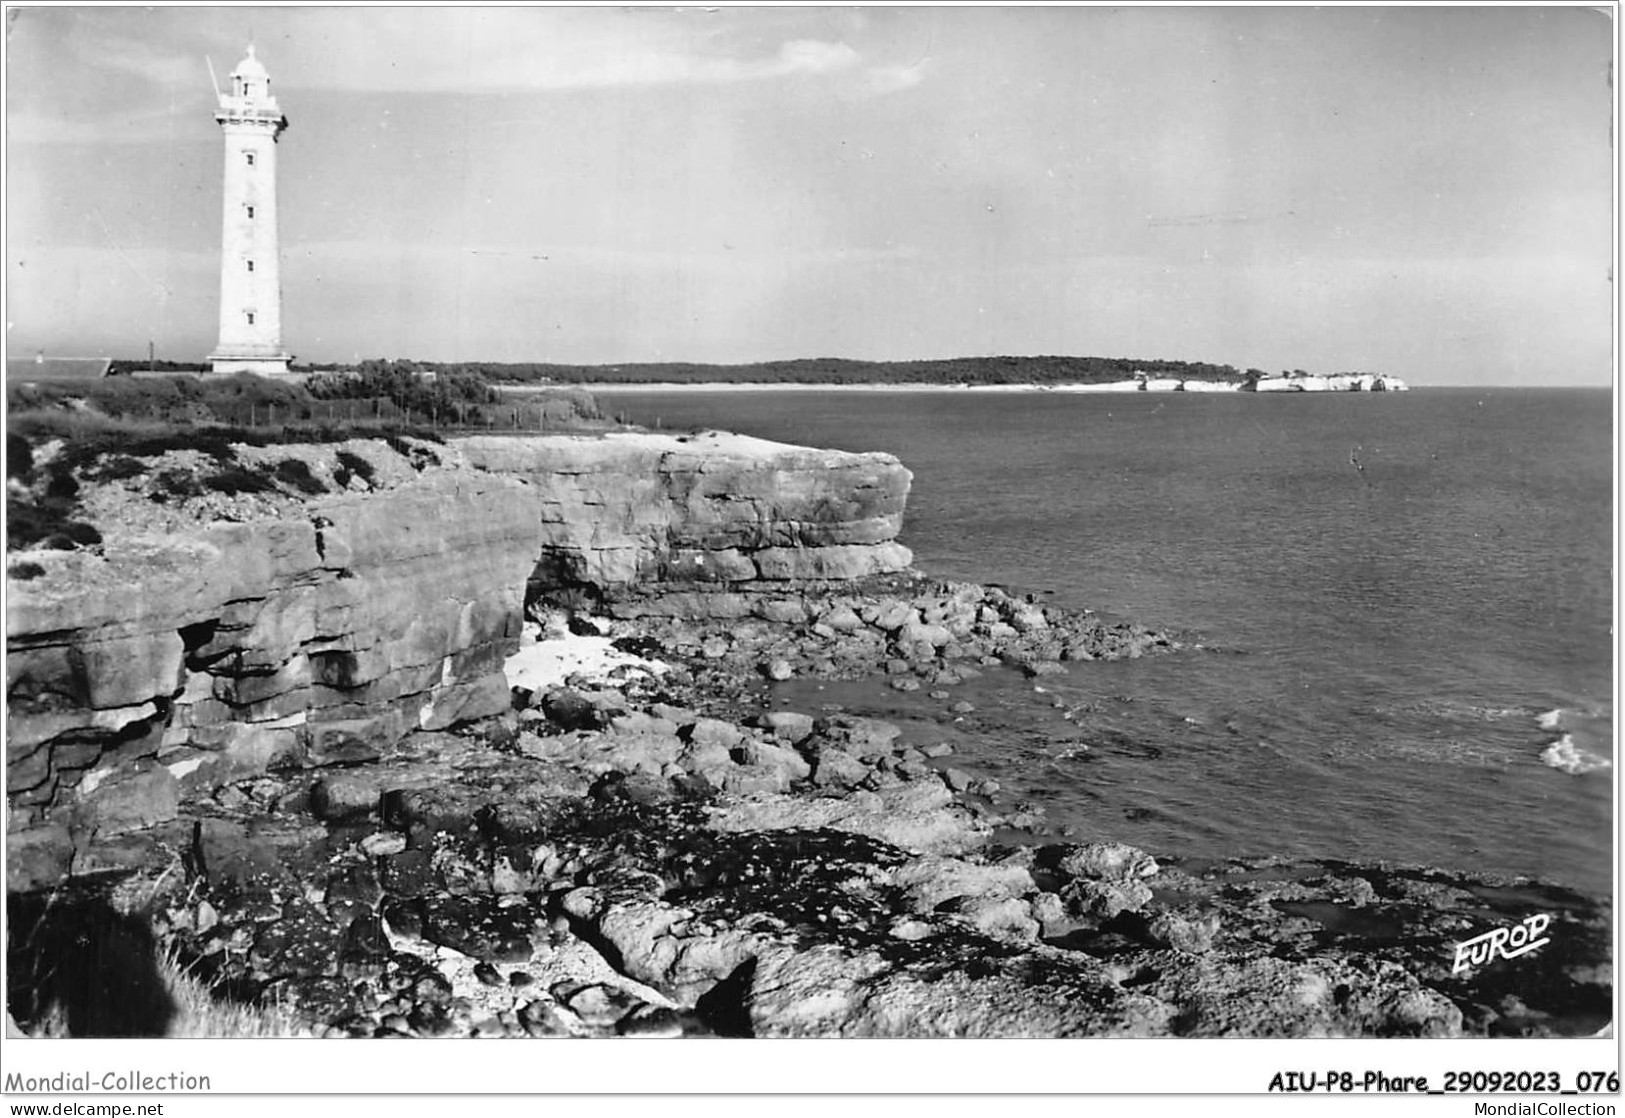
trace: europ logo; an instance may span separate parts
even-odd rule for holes
[[[1551,942],[1549,937],[1541,938],[1552,920],[1549,914],[1536,914],[1513,926],[1497,928],[1456,945],[1452,974],[1459,974],[1473,967],[1485,966],[1498,957],[1510,959],[1530,953]]]

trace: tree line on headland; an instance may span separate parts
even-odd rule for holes
[[[1234,382],[1265,374],[1258,370],[1241,371],[1232,366],[1175,360],[1056,356],[1001,356],[887,362],[829,358],[820,358],[723,365],[672,362],[590,366],[541,364],[531,365],[476,366],[493,379],[524,382],[548,381],[587,384],[629,383],[933,384],[949,385],[1086,384],[1132,380],[1137,375]]]

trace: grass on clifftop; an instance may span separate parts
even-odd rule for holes
[[[368,372],[365,365],[359,370],[316,374],[303,382],[273,380],[249,374],[203,378],[191,376],[114,377],[66,383],[22,382],[6,386],[11,431],[20,425],[51,426],[63,438],[80,434],[74,419],[108,429],[124,425],[147,428],[150,433],[189,431],[201,426],[224,426],[273,432],[276,441],[296,441],[280,432],[293,427],[306,439],[311,429],[334,431],[339,438],[362,437],[381,429],[470,430],[600,430],[605,421],[591,395],[568,387],[515,405],[503,402],[495,389],[476,377],[430,377],[408,366],[388,366]]]
[[[233,446],[339,442],[357,438],[382,438],[421,469],[422,451],[408,440],[440,442],[445,435],[466,432],[597,432],[612,426],[585,392],[563,390],[514,406],[501,403],[486,384],[465,378],[429,379],[412,370],[385,366],[380,373],[325,373],[302,385],[244,374],[227,377],[113,377],[89,382],[8,384],[6,550],[30,547],[67,550],[100,544],[98,529],[81,518],[80,486],[137,477],[148,469],[144,461],[174,450],[195,450],[214,460],[206,472],[167,470],[154,479],[154,500],[182,500],[209,490],[229,495],[278,491],[311,497],[325,489],[304,464],[290,458],[266,468],[237,464]],[[342,457],[338,484],[347,485],[352,477],[370,478],[370,466],[354,455]],[[25,579],[42,573],[36,564],[22,564],[8,571],[12,578]]]

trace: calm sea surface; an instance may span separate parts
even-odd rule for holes
[[[1043,600],[1172,629],[1204,650],[1115,664],[1085,664],[1035,686],[1001,670],[967,685],[978,712],[956,722],[935,702],[866,684],[791,691],[806,706],[837,702],[902,719],[917,738],[953,741],[961,761],[1087,835],[1116,837],[1162,853],[1218,856],[1274,853],[1412,863],[1542,877],[1602,895],[1612,888],[1612,397],[1606,390],[1428,390],[1386,395],[1113,395],[848,392],[616,392],[602,395],[606,409],[670,428],[713,426],[795,443],[895,453],[915,474],[903,538],[927,573],[1037,592]]]

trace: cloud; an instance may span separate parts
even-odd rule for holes
[[[487,74],[487,79],[496,83],[536,88],[593,87],[671,83],[718,84],[759,81],[792,76],[826,74],[856,66],[859,54],[845,43],[810,40],[795,40],[784,43],[775,55],[750,59],[740,59],[667,51],[642,52],[635,50],[622,54],[586,60],[579,67],[543,72],[527,65]]]
[[[920,84],[926,76],[929,59],[907,66],[876,66],[869,69],[866,74],[867,92],[878,95],[893,93],[914,87]]]
[[[844,42],[828,43],[815,40],[795,40],[786,43],[781,47],[776,65],[768,67],[768,76],[777,76],[793,73],[825,73],[850,67],[858,62],[858,53]]]
[[[845,42],[790,34],[781,40],[726,44],[721,34],[723,15],[646,10],[563,9],[420,8],[414,9],[332,9],[312,15],[312,27],[325,43],[366,43],[366,49],[346,53],[344,64],[287,78],[299,86],[386,91],[501,92],[679,84],[725,84],[834,73],[859,67],[859,52]]]

